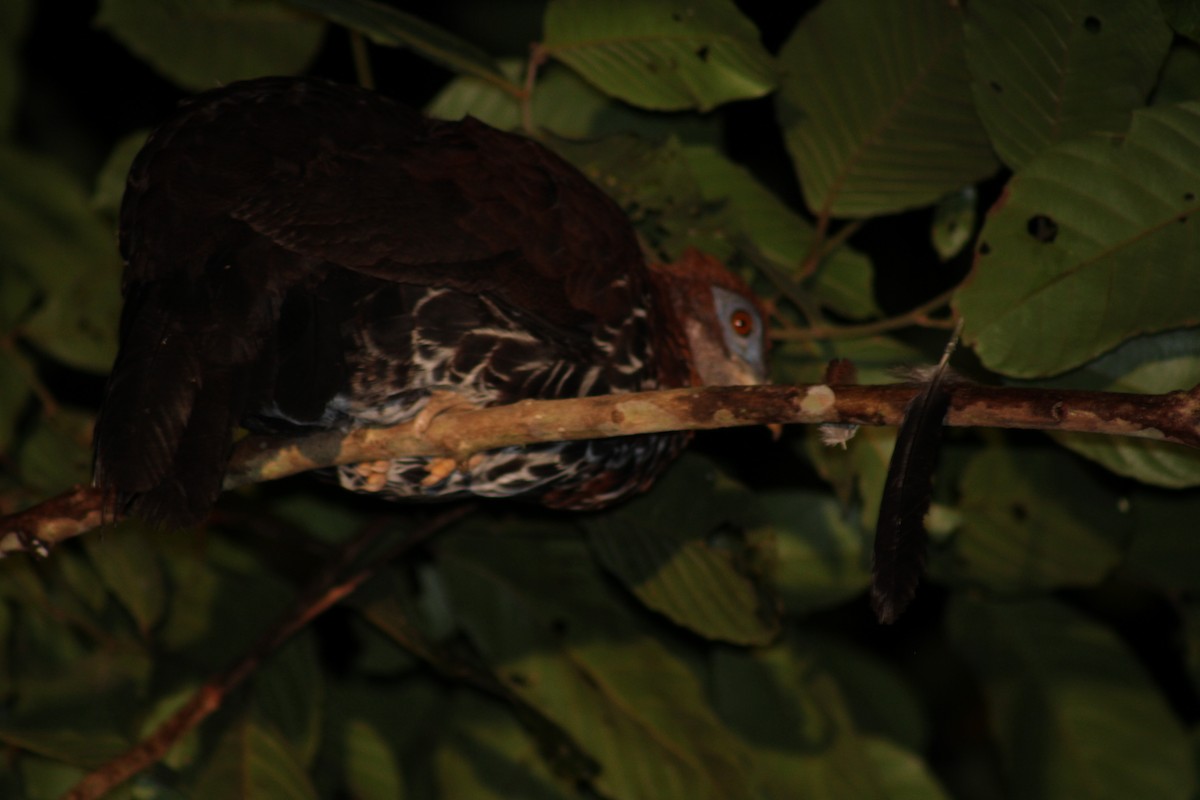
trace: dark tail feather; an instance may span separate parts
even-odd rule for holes
[[[924,570],[928,537],[924,522],[931,500],[934,469],[939,451],[945,417],[951,403],[951,394],[946,384],[947,364],[958,335],[957,330],[941,361],[925,389],[911,401],[906,409],[890,462],[880,507],[875,540],[871,602],[879,623],[890,624],[896,620],[913,599]]]
[[[108,384],[94,435],[94,483],[104,497],[104,514],[110,518],[130,513],[158,526],[187,527],[202,521],[220,493],[222,478],[229,455],[233,432],[245,409],[252,382],[260,372],[253,363],[219,367],[205,361],[203,347],[179,329],[178,316],[161,303],[154,290],[134,290],[128,295],[122,322],[122,346]]]

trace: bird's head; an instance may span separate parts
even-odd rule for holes
[[[765,310],[747,285],[718,260],[690,247],[678,261],[651,265],[650,270],[656,284],[675,316],[686,342],[693,385],[727,386],[761,384],[767,381],[766,355],[768,347]]]

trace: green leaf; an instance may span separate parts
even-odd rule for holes
[[[804,798],[808,800],[883,800],[889,796],[849,717],[848,710],[831,676],[794,648],[779,646],[752,652],[722,650],[713,652],[711,681],[715,704],[726,723],[748,743],[754,745],[753,780],[759,796],[770,798]]]
[[[799,615],[843,602],[861,592],[870,582],[869,538],[834,498],[813,492],[795,491],[778,491],[760,494],[760,503],[766,524],[751,531],[751,538],[774,541],[775,557],[771,567],[771,578],[790,615]]]
[[[300,73],[320,49],[325,26],[272,0],[102,0],[94,24],[108,31],[128,49],[180,86],[201,91],[240,79],[266,75]]]
[[[1011,796],[1031,800],[1126,800],[1133,797],[1153,797],[1160,800],[1190,800],[1197,788],[1189,742],[1149,676],[1116,636],[1077,612],[1049,600],[992,604],[958,598],[951,604],[948,621],[951,637],[982,679],[993,728],[1006,763]]]
[[[324,681],[317,651],[315,638],[311,631],[304,631],[270,657],[256,675],[253,688],[255,709],[260,718],[267,721],[288,740],[292,750],[304,765],[311,764],[319,747],[324,716]]]
[[[950,800],[950,797],[940,785],[927,764],[914,753],[904,749],[885,739],[869,737],[864,739],[863,747],[879,776],[880,781],[886,788],[887,800]]]
[[[531,102],[533,123],[536,129],[548,131],[560,137],[579,139],[600,137],[620,133],[634,133],[650,139],[663,139],[674,135],[685,142],[713,142],[720,136],[716,119],[693,114],[667,116],[644,111],[617,101],[597,90],[572,71],[556,63],[550,63],[539,71]],[[470,115],[502,130],[512,130],[520,127],[520,101],[514,94],[502,90],[493,83],[471,76],[462,76],[448,83],[425,108],[426,113],[437,118],[456,120]],[[519,81],[525,63],[515,59],[501,59],[500,68],[514,83]]]
[[[1200,8],[1190,0],[1159,0],[1162,12],[1170,26],[1178,33],[1194,41],[1200,41]]]
[[[374,43],[383,46],[408,48],[428,59],[456,73],[475,76],[515,96],[522,91],[521,86],[506,76],[495,61],[480,49],[453,34],[418,17],[373,0],[284,0],[286,5],[311,12],[366,36]]]
[[[552,527],[541,531],[527,523],[498,537],[494,529],[457,532],[440,540],[439,562],[451,599],[463,626],[510,687],[563,727],[601,766],[596,788],[604,796],[672,798],[747,798],[742,749],[717,720],[708,706],[700,679],[638,619],[597,570],[583,542]]]
[[[144,715],[141,721],[136,738],[139,742],[151,736],[188,703],[192,701],[199,686],[192,681],[178,686],[169,693],[160,697],[150,706],[142,709]],[[202,747],[202,729],[193,728],[178,739],[162,758],[162,762],[173,769],[182,771],[196,763]]]
[[[1171,41],[1171,33],[1155,0],[983,0],[969,4],[966,17],[966,55],[979,114],[1000,157],[1010,168],[1017,169],[1056,142],[1091,132],[1123,133],[1133,110],[1141,107],[1155,83]]]
[[[974,186],[968,186],[943,196],[935,207],[930,239],[942,262],[948,261],[958,255],[973,238],[977,216],[978,194]]]
[[[92,536],[83,537],[83,545],[92,564],[109,590],[134,619],[141,634],[146,637],[165,612],[166,590],[162,570],[156,554],[152,548],[147,546],[146,538],[157,534],[136,523],[125,523],[110,529],[104,537]]]
[[[739,534],[729,535],[725,528],[742,524],[748,515],[749,494],[702,460],[686,458],[658,481],[654,491],[605,513],[587,518],[584,524],[589,533],[589,542],[600,563],[617,577],[642,602],[678,624],[708,638],[739,644],[766,644],[779,632],[779,622],[754,576],[738,563],[747,560],[746,545]]]
[[[1169,105],[1186,101],[1200,99],[1200,43],[1179,39],[1174,44],[1168,53],[1151,100],[1153,105]]]
[[[53,418],[39,418],[21,441],[17,454],[17,469],[24,486],[37,489],[44,495],[51,495],[88,480],[91,470],[91,453],[88,444],[93,420],[91,415],[60,408]]]
[[[902,678],[891,661],[832,637],[816,636],[806,643],[806,653],[811,647],[812,658],[823,670],[834,678],[856,728],[865,734],[882,737],[909,751],[922,752],[928,746],[929,732],[928,710],[921,705],[922,700],[911,685]]]
[[[125,190],[129,170],[135,157],[145,144],[150,131],[141,130],[122,137],[112,148],[106,161],[97,177],[91,201],[91,207],[113,218],[117,217]]]
[[[604,92],[632,104],[655,110],[710,109],[728,101],[762,96],[774,88],[776,79],[773,61],[758,40],[758,31],[730,0],[703,0],[687,3],[676,0],[550,0],[544,19],[544,47],[549,55],[565,63]]]
[[[1200,383],[1200,329],[1187,329],[1134,339],[1079,369],[1055,379],[1054,385],[1061,388],[1136,393],[1162,393],[1190,388]],[[1053,433],[1057,442],[1119,474],[1165,488],[1182,488],[1200,485],[1200,451],[1171,443],[1124,437],[1069,433]]]
[[[768,190],[746,169],[728,159],[712,146],[688,146],[683,149],[683,155],[706,201],[724,203],[735,232],[750,243],[757,252],[776,264],[787,273],[796,273],[811,246],[814,233],[811,224]],[[843,245],[829,255],[821,266],[812,285],[805,287],[825,306],[849,318],[865,318],[878,314],[872,290],[873,271],[869,259]]]
[[[1183,104],[1135,111],[1129,136],[1117,138],[1095,135],[1064,142],[1034,159],[1015,175],[982,230],[975,270],[954,301],[966,321],[963,337],[990,369],[1017,377],[1051,376],[1084,363],[1136,335],[1196,324],[1200,315],[1193,298],[1200,295],[1200,254],[1192,216],[1200,207],[1200,103]]]
[[[355,719],[349,721],[344,730],[345,767],[346,787],[354,798],[361,800],[401,800],[404,795],[404,786],[395,754],[388,742],[378,730],[365,720]]]
[[[969,461],[961,477],[959,510],[962,527],[953,538],[949,558],[936,564],[939,575],[944,565],[956,579],[979,583],[993,590],[1009,592],[1051,587],[1087,585],[1099,582],[1120,561],[1122,539],[1128,531],[1128,521],[1118,517],[1118,500],[1065,453],[1047,448],[992,448],[987,448]]]
[[[528,735],[515,720],[496,704],[460,692],[445,711],[444,727],[448,729],[439,742],[432,759],[439,797],[478,800],[508,800],[513,797],[525,800],[563,800],[580,797],[581,793],[572,792],[540,761]]]
[[[73,367],[98,372],[108,371],[115,354],[120,301],[118,292],[120,268],[113,234],[89,207],[84,189],[60,165],[13,148],[0,148],[0,184],[6,188],[0,197],[0,255],[9,269],[23,273],[41,292],[41,304],[21,325],[18,331],[54,357]],[[4,309],[17,317],[25,316],[24,310]]]
[[[873,0],[827,0],[801,20],[779,55],[785,78],[776,102],[786,141],[808,205],[819,216],[866,217],[930,204],[946,193],[981,179],[996,169],[994,155],[975,110],[966,76],[960,14],[943,0],[916,0],[906,3],[880,3]]]
[[[32,397],[32,389],[28,378],[30,366],[26,364],[19,353],[12,349],[0,347],[0,454],[9,452],[20,420],[26,408],[27,401]]]
[[[658,251],[675,258],[688,247],[696,247],[720,258],[726,256],[731,248],[728,222],[718,212],[715,216],[685,158],[682,145],[674,138],[661,142],[650,142],[631,135],[618,135],[590,142],[553,141],[552,146],[625,209],[639,234]]]
[[[241,800],[316,800],[316,792],[306,775],[302,764],[283,737],[270,729],[243,719],[225,732],[195,785],[186,795],[194,800],[228,800],[235,797]]]

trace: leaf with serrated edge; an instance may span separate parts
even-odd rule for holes
[[[283,0],[287,5],[314,13],[364,35],[377,45],[409,48],[425,57],[457,73],[475,76],[515,96],[522,91],[519,85],[507,77],[493,59],[477,47],[449,32],[421,18],[372,0]]]
[[[975,269],[953,302],[965,318],[963,337],[989,368],[1007,375],[1030,378],[1054,375],[1090,360],[1134,336],[1200,323],[1200,254],[1193,215],[1200,210],[1200,102],[1136,111],[1127,137],[1088,136],[1060,144],[1037,157],[1015,175],[982,229]]]
[[[710,711],[700,681],[687,665],[659,641],[604,579],[582,541],[563,537],[558,527],[540,531],[528,522],[497,537],[495,529],[447,536],[439,544],[439,562],[453,606],[465,629],[510,686],[561,726],[603,767],[597,785],[602,795],[615,797],[698,798],[747,798],[742,750]]]
[[[1158,76],[1171,41],[1171,31],[1164,22],[1156,0],[1092,0],[1086,3],[1054,0],[973,0],[966,9],[966,58],[973,80],[972,86],[980,116],[1003,162],[1015,170],[1052,144],[1090,132],[1121,133],[1127,127],[1131,111],[1142,106]]]
[[[1000,591],[1019,591],[1094,584],[1102,579],[1120,560],[1122,539],[1128,531],[1128,520],[1117,515],[1117,500],[1075,457],[1048,445],[1038,448],[1027,448],[1017,455],[1009,448],[987,448],[970,460],[961,475],[960,494],[961,527],[952,540],[950,558],[935,563],[935,575],[945,571],[956,580],[964,580]],[[1055,492],[1047,493],[1046,486],[1054,486]]]
[[[549,55],[565,63],[604,92],[634,105],[657,110],[709,109],[728,101],[762,96],[774,88],[776,80],[774,62],[758,40],[758,31],[730,0],[649,0],[551,0],[546,9],[544,46]]]
[[[971,98],[962,49],[961,15],[944,0],[916,0],[904,3],[881,3],[874,0],[826,0],[804,18],[779,54],[785,77],[776,101],[786,140],[808,206],[820,216],[867,217],[931,204],[947,192],[976,181],[996,170],[995,158]]]
[[[196,783],[186,795],[193,800],[226,800],[231,797],[251,800],[316,800],[317,795],[302,766],[284,738],[276,732],[253,721],[243,720],[236,723],[224,733]]]
[[[202,91],[236,80],[268,74],[294,74],[303,70],[317,53],[324,35],[324,23],[309,16],[290,11],[282,4],[268,0],[164,0],[160,3],[140,0],[102,0],[94,23],[109,32],[130,50],[178,85]]]

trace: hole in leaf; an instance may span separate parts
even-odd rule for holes
[[[1003,86],[998,82],[993,80],[989,82],[989,86],[994,92],[998,94],[1003,92]]]
[[[990,245],[985,241],[980,244],[978,251],[980,255],[986,255],[991,252]]]
[[[1020,503],[1013,503],[1010,507],[1010,512],[1014,520],[1021,522],[1028,518],[1028,512],[1024,505]]]
[[[1050,243],[1054,241],[1058,232],[1058,227],[1056,222],[1051,218],[1045,215],[1035,215],[1029,219],[1027,226],[1027,230],[1031,236],[1040,242],[1046,243]]]
[[[1196,195],[1191,191],[1184,193],[1183,198],[1185,202],[1192,202],[1196,199]]]
[[[1101,21],[1098,17],[1092,16],[1087,16],[1084,21],[1084,29],[1088,32],[1094,34],[1101,32],[1102,25]]]
[[[703,46],[694,52],[700,60],[707,62],[709,54],[709,46]]]

